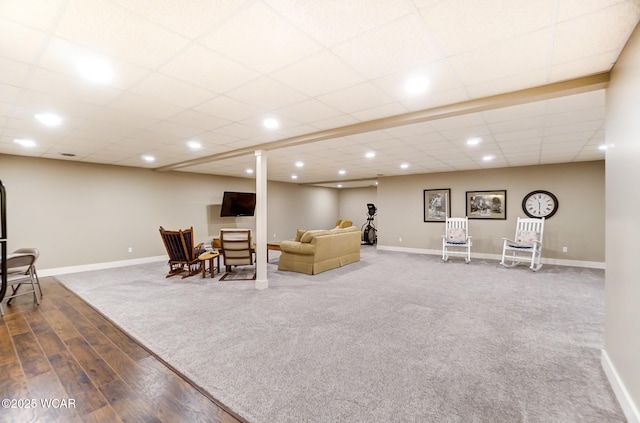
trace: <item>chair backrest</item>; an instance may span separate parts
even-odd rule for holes
[[[542,245],[544,230],[544,224],[545,218],[522,218],[518,217],[517,221],[515,239],[516,241],[521,242],[518,240],[525,239],[533,239],[535,235],[535,237]]]
[[[36,255],[29,253],[14,253],[7,256],[7,271],[9,274],[18,272],[23,273],[29,270],[31,266],[32,266],[36,259]]]
[[[193,240],[193,229],[192,227],[188,229],[175,231],[166,230],[162,227],[160,227],[159,231],[163,240],[167,253],[169,256],[171,261],[194,261],[196,253],[194,249]]]
[[[250,229],[220,229],[220,243],[225,265],[253,265],[253,250],[251,242],[251,233]]]
[[[445,223],[445,233],[447,241],[454,242],[465,242],[468,236],[468,217],[461,218],[451,217],[447,217]]]

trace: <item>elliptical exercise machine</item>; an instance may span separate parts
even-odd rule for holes
[[[377,209],[374,204],[368,202],[367,206],[368,210],[367,219],[367,223],[363,225],[362,229],[363,233],[363,244],[370,245],[375,245],[377,242],[377,231],[373,223],[374,218],[376,214]]]

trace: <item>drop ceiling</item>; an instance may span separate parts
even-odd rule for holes
[[[3,0],[0,4],[0,153],[4,154],[188,172],[244,177],[255,167],[254,150],[266,151],[269,180],[333,186],[365,186],[382,176],[595,160],[603,159],[605,90],[608,74],[640,18],[640,0],[459,0],[218,0]],[[79,58],[101,58],[113,68],[113,80],[98,85],[80,77],[76,69]],[[414,75],[428,78],[428,89],[421,94],[409,94],[403,86]],[[64,119],[59,127],[43,127],[33,115],[52,111]],[[277,118],[280,127],[269,130],[262,125],[265,118]],[[32,139],[37,145],[29,149],[15,143],[14,139]],[[203,148],[191,151],[185,143],[196,140]],[[481,137],[481,143],[469,147],[468,138]],[[154,156],[155,162],[145,162],[141,156]]]

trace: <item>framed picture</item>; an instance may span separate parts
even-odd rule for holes
[[[506,220],[506,190],[498,190],[494,191],[466,191],[466,216],[470,219],[491,219]]]
[[[434,189],[430,190],[424,190],[424,222],[444,222],[446,218],[451,216],[450,207],[450,189]]]

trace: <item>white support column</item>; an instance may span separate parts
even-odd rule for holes
[[[267,152],[264,150],[255,150],[256,162],[256,232],[255,236],[256,248],[256,278],[255,285],[256,289],[268,289],[267,264],[267,250],[266,246],[267,240]]]

